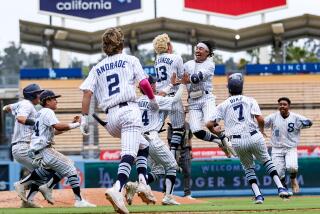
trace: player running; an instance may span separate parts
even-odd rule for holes
[[[286,183],[285,176],[287,170],[290,174],[291,184],[293,193],[298,193],[300,190],[299,185],[297,180],[298,166],[297,147],[299,143],[300,137],[300,133],[301,129],[308,128],[312,127],[312,121],[304,116],[289,111],[291,103],[290,99],[286,97],[282,97],[278,99],[278,111],[269,115],[265,119],[265,128],[271,128],[272,136],[271,135],[272,155],[272,159],[277,169],[280,178],[283,185],[286,187]]]
[[[246,178],[252,189],[255,197],[255,204],[261,204],[264,202],[264,198],[258,186],[258,183],[254,168],[254,157],[262,163],[266,168],[267,173],[269,174],[275,183],[278,189],[278,195],[282,198],[289,197],[287,190],[283,186],[281,182],[276,169],[267,151],[267,148],[263,137],[264,131],[264,121],[257,101],[253,98],[242,95],[243,85],[243,77],[241,73],[236,73],[229,76],[228,81],[228,88],[230,95],[230,97],[220,104],[218,106],[215,113],[211,117],[210,122],[207,123],[207,127],[214,133],[218,133],[221,128],[218,124],[219,120],[224,120],[225,134],[231,138],[231,143],[239,158],[245,172]],[[254,120],[254,119],[258,121],[258,127]]]
[[[136,159],[137,169],[139,180],[138,192],[143,201],[147,203],[153,202],[154,197],[146,182],[148,147],[148,141],[144,139],[141,133],[142,132],[141,113],[138,105],[136,101],[136,90],[135,83],[138,82],[141,89],[147,96],[150,101],[150,108],[154,110],[158,108],[153,92],[146,75],[139,61],[136,57],[122,53],[124,45],[124,38],[122,30],[117,28],[111,28],[106,30],[102,38],[103,49],[107,56],[91,69],[87,78],[80,87],[83,92],[81,129],[84,134],[88,134],[88,117],[90,101],[94,93],[100,107],[107,115],[107,121],[106,130],[114,137],[121,138],[121,159],[118,170],[118,177],[113,187],[106,190],[106,197],[112,204],[115,210],[120,213],[130,213],[125,205],[122,191],[129,177],[134,160]]]

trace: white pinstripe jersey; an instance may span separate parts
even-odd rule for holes
[[[54,131],[53,125],[54,125],[60,122],[59,121],[56,116],[53,110],[52,110],[48,108],[42,108],[36,115],[35,125],[34,128],[34,132],[31,139],[31,143],[30,148],[37,150],[40,150],[45,147],[53,143],[54,141]]]
[[[10,105],[11,111],[11,112],[15,117],[16,119],[18,116],[22,116],[33,120],[35,119],[36,112],[37,113],[33,104],[28,100],[23,100],[16,103]],[[24,142],[30,142],[32,133],[33,133],[33,126],[28,126],[20,123],[16,120],[15,119],[15,123],[13,135],[11,143],[19,142],[23,141]]]
[[[163,90],[164,88],[170,84],[170,80],[172,76],[173,73],[176,73],[178,78],[182,78],[183,74],[183,61],[181,57],[181,56],[173,54],[166,53],[162,53],[162,54],[157,55],[155,62],[155,65],[154,65],[157,77],[156,91],[159,92]],[[170,91],[169,93],[175,92],[178,90],[178,86],[174,86]]]
[[[157,102],[159,106],[159,111],[154,111],[150,110],[149,105],[150,101],[146,95],[142,96],[138,99],[138,104],[140,108],[142,115],[143,134],[145,132],[155,131],[159,131],[163,124],[164,120],[164,119],[161,115],[161,111],[170,111],[172,108],[173,100],[175,100],[171,97],[169,97],[155,96]]]
[[[219,121],[224,120],[225,131],[227,136],[234,135],[240,135],[244,133],[249,133],[259,128],[254,120],[254,115],[261,115],[261,111],[259,106],[257,102],[254,98],[241,95],[237,95],[235,96],[231,96],[223,102],[217,106],[215,114],[213,120]]]
[[[85,80],[80,87],[81,90],[90,90],[95,94],[100,108],[104,110],[115,106],[123,102],[136,102],[136,92],[135,83],[139,82],[147,77],[139,61],[136,57],[128,55],[122,53],[111,56],[108,56],[101,61],[91,69],[88,76]]]
[[[188,84],[187,87],[188,93],[192,92],[193,91],[200,91],[198,90],[211,92],[213,91],[212,78],[214,75],[215,65],[211,58],[209,56],[204,62],[200,63],[196,63],[195,60],[191,60],[185,63],[184,65],[184,69],[190,76],[192,79],[192,75],[201,72],[203,76],[203,80],[196,84],[192,83]]]
[[[309,119],[301,115],[291,112],[287,118],[283,118],[280,113],[280,111],[276,112],[269,115],[265,118],[265,127],[267,128],[271,128],[272,133],[271,140],[271,145],[274,147],[288,147],[290,148],[295,147],[298,145],[300,138],[300,131],[303,127],[301,120],[307,120]]]

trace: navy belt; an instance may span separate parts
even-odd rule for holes
[[[109,109],[114,107],[119,106],[119,108],[121,108],[125,106],[128,106],[128,102],[121,102],[123,103],[119,103],[118,105],[111,107],[104,112],[107,114],[108,114],[108,111]]]
[[[232,138],[236,138],[240,139],[241,137],[241,135],[232,135]],[[254,131],[251,131],[250,134],[252,136],[258,133],[255,129]]]

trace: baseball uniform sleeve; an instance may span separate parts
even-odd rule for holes
[[[12,115],[16,115],[18,111],[19,107],[19,103],[17,102],[18,103],[11,104],[9,105],[11,110]]]
[[[182,60],[181,56],[177,56],[176,67],[177,76],[180,80],[183,76],[184,72],[184,68],[183,59]]]
[[[140,82],[142,80],[147,78],[147,76],[144,71],[139,60],[137,59],[139,58],[134,57],[133,60],[133,67],[134,77],[136,82]]]
[[[296,124],[298,129],[310,128],[312,125],[312,121],[304,116],[300,115],[301,114],[296,114]]]
[[[265,128],[271,128],[272,124],[273,124],[274,114],[271,114],[269,115],[264,119],[265,123]]]
[[[44,122],[43,120],[44,125],[49,126],[51,126],[59,123],[59,121],[56,116],[54,112],[52,110],[48,109],[44,118]]]
[[[156,96],[156,100],[159,106],[159,110],[163,110],[168,111],[172,110],[172,106],[173,102],[174,99],[172,97],[168,97]]]
[[[34,107],[33,108],[32,104],[28,105],[27,106],[25,102],[24,105],[20,105],[20,106],[16,108],[16,116],[19,117],[19,116],[28,117],[32,111]]]
[[[251,115],[262,115],[260,108],[257,102],[254,98],[251,98]]]
[[[224,114],[223,116],[224,108],[224,102],[220,104],[219,104],[214,112],[215,113],[211,116],[210,117],[210,121],[214,121],[219,122],[219,121],[224,119]]]
[[[213,75],[214,77],[215,65],[213,62],[209,62],[206,70],[203,71],[203,80],[205,81],[209,79],[210,77],[211,79]]]
[[[84,91],[85,90],[89,90],[94,93],[97,81],[96,73],[95,68],[94,66],[90,71],[88,76],[82,84],[81,83],[80,90]]]

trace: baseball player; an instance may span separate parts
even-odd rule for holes
[[[30,84],[23,89],[23,93],[24,99],[16,103],[4,106],[3,110],[6,112],[11,112],[15,117],[15,122],[14,131],[11,144],[12,146],[12,154],[15,160],[25,167],[31,173],[27,176],[14,184],[15,189],[19,196],[22,200],[22,207],[30,207],[37,208],[42,207],[34,202],[34,197],[39,190],[39,186],[47,182],[49,175],[53,176],[52,179],[56,179],[60,180],[59,175],[53,171],[49,169],[45,169],[41,167],[32,159],[28,155],[29,145],[34,128],[36,111],[34,106],[40,103],[39,95],[43,90],[36,84]],[[53,204],[52,198],[48,198],[47,195],[43,194],[45,198],[49,203]],[[27,197],[25,191],[25,190],[29,188],[30,186],[30,190]]]
[[[157,54],[154,67],[155,67],[157,78],[156,90],[159,95],[167,94],[170,98],[174,96],[178,89],[178,85],[172,85],[170,81],[173,74],[177,74],[178,78],[182,78],[183,74],[183,61],[180,55],[173,54],[173,47],[170,40],[169,36],[166,34],[161,34],[154,38],[153,42],[153,46],[156,53]],[[165,118],[169,113],[169,118],[171,122],[173,129],[173,135],[171,139],[170,149],[176,158],[177,154],[177,148],[183,141],[184,131],[185,133],[184,126],[185,118],[183,105],[181,98],[179,101],[174,103],[171,110],[165,114]]]
[[[188,94],[189,114],[189,122],[191,130],[194,136],[205,141],[216,142],[222,141],[222,145],[218,143],[220,148],[221,147],[228,157],[231,157],[231,153],[235,155],[233,150],[230,144],[223,134],[219,134],[219,138],[214,135],[209,132],[204,130],[202,122],[207,123],[209,120],[209,116],[214,114],[215,106],[215,97],[212,93],[213,87],[212,82],[212,78],[214,75],[215,64],[212,60],[213,52],[215,44],[209,41],[200,41],[195,47],[195,59],[189,61],[184,64],[184,72],[188,73],[190,77],[189,83],[187,87]]]
[[[232,145],[238,156],[245,172],[246,178],[251,186],[255,197],[255,204],[262,204],[264,200],[257,183],[257,179],[254,168],[254,157],[262,163],[266,168],[266,170],[277,186],[279,196],[283,198],[289,196],[288,192],[283,186],[281,182],[276,169],[267,151],[267,148],[263,138],[264,130],[264,121],[258,104],[254,98],[242,95],[243,85],[243,77],[241,73],[236,73],[229,76],[228,81],[228,88],[230,95],[230,97],[220,104],[219,104],[207,125],[210,131],[214,132],[219,132],[220,126],[217,126],[220,120],[224,120],[225,130],[226,135],[230,137]],[[254,119],[258,121],[258,127],[254,120]]]
[[[124,42],[122,30],[117,28],[111,28],[106,30],[102,38],[103,49],[107,56],[95,66],[91,70],[87,78],[79,88],[83,91],[82,112],[82,116],[80,128],[84,134],[88,134],[88,116],[89,106],[92,94],[94,94],[101,109],[107,113],[107,121],[106,130],[114,137],[121,138],[121,159],[118,170],[118,177],[113,187],[106,190],[106,198],[110,201],[117,212],[124,213],[130,213],[125,206],[122,191],[129,177],[133,163],[135,159],[139,178],[138,194],[145,203],[153,203],[154,197],[146,182],[148,147],[148,141],[144,139],[141,133],[142,129],[141,114],[139,107],[136,101],[135,82],[139,82],[139,86],[144,93],[150,100],[150,107],[155,110],[159,109],[153,93],[153,92],[146,75],[139,61],[136,57],[122,53]]]
[[[76,169],[72,160],[55,150],[52,146],[54,143],[54,135],[76,128],[80,127],[80,122],[78,121],[70,124],[60,123],[57,118],[54,112],[57,108],[57,98],[62,95],[55,95],[53,91],[48,90],[44,90],[40,95],[40,103],[43,108],[39,111],[37,113],[35,117],[36,118],[34,127],[34,131],[31,138],[31,142],[30,149],[28,152],[30,157],[37,161],[37,163],[41,166],[52,169],[58,173],[63,177],[67,177],[68,181],[71,186],[75,196],[75,207],[95,207],[95,205],[90,203],[83,199],[80,193],[80,184],[78,174]],[[45,186],[51,192],[53,187],[51,183]]]
[[[143,132],[149,142],[149,155],[148,164],[152,171],[148,173],[148,177],[147,184],[150,184],[165,175],[165,180],[166,188],[164,197],[162,201],[162,205],[179,205],[180,203],[176,202],[172,195],[176,178],[176,174],[177,164],[173,155],[165,143],[160,139],[159,132],[163,124],[163,119],[160,111],[171,111],[176,102],[180,102],[182,94],[185,88],[185,82],[181,83],[176,92],[174,97],[155,96],[159,107],[159,111],[154,111],[150,110],[149,103],[147,96],[141,96],[138,100],[138,102],[142,115]],[[131,204],[134,195],[136,191],[136,183],[128,182],[126,189],[126,199],[129,204]],[[150,76],[148,79],[152,87],[154,92],[156,92],[156,85],[157,81],[154,77]],[[175,83],[176,79],[176,75],[174,74],[171,78]],[[187,76],[185,80],[188,78]]]
[[[299,185],[297,180],[298,166],[297,147],[299,142],[301,129],[308,128],[312,127],[312,121],[304,116],[289,111],[291,103],[290,99],[286,97],[282,97],[278,99],[278,111],[269,115],[265,119],[265,128],[271,128],[272,134],[271,138],[272,152],[272,159],[277,169],[280,178],[283,185],[286,186],[285,177],[286,169],[290,174],[291,184],[293,193],[299,193]]]
[[[191,132],[189,123],[185,121],[185,126],[184,124],[185,130],[184,143],[179,146],[179,158],[177,159],[176,160],[179,166],[178,171],[183,174],[183,178],[184,196],[185,197],[189,199],[194,199],[191,195],[191,182],[190,184],[191,176],[191,169],[192,149],[192,144],[191,140],[193,136],[192,132]],[[172,131],[171,124],[169,125],[168,123],[167,135],[168,143],[172,142],[171,141]],[[187,111],[184,112],[187,113]]]

